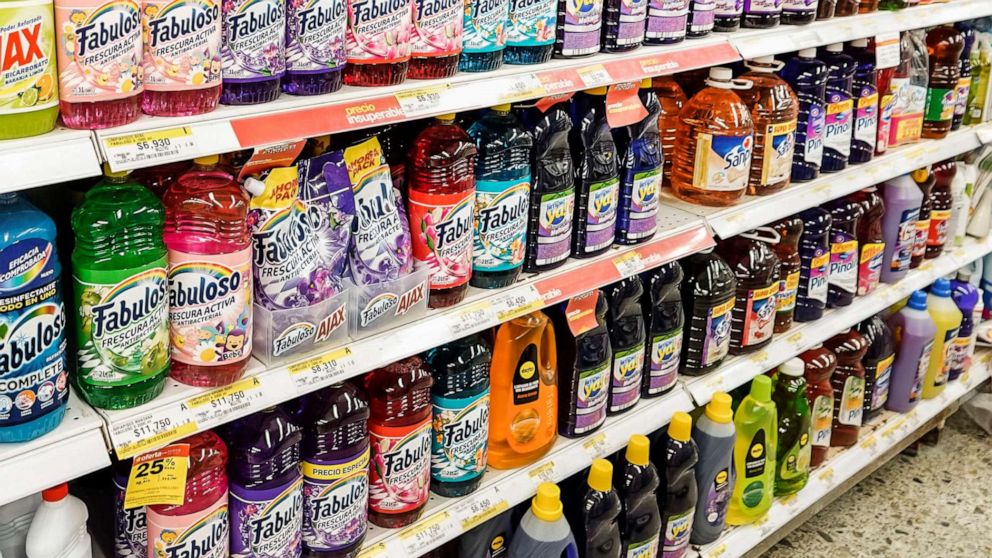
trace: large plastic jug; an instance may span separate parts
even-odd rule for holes
[[[28,531],[25,550],[28,558],[88,558],[92,556],[90,535],[87,530],[88,511],[86,505],[79,499],[68,494],[68,485],[64,483],[42,491],[43,502],[35,513]]]

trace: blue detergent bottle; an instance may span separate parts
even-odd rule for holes
[[[54,429],[63,420],[68,394],[66,343],[66,320],[61,281],[61,268],[55,243],[56,229],[54,222],[44,213],[16,193],[0,194],[0,296],[0,442],[22,442],[36,438]]]
[[[799,109],[796,136],[796,141],[792,169],[792,182],[804,182],[818,178],[823,157],[826,105],[825,99],[828,68],[822,61],[816,59],[816,49],[802,49],[788,61],[780,73],[780,77],[786,80],[793,89],[799,101]]]

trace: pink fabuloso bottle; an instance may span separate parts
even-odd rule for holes
[[[348,25],[346,38],[347,58],[344,80],[347,85],[358,86],[383,86],[399,84],[405,80],[411,55],[410,44],[413,25],[411,0],[348,0]]]
[[[135,120],[140,115],[139,102],[143,82],[141,9],[139,4],[131,0],[60,0],[55,3],[56,27],[59,31],[57,55],[59,69],[60,109],[63,122],[68,128],[83,129],[106,128],[126,124]]]
[[[222,57],[222,88],[220,102],[227,105],[246,105],[270,102],[279,96],[281,78],[285,71],[285,23],[286,5],[285,0],[225,0],[223,6],[223,22],[224,38],[221,51]]]
[[[455,74],[458,69],[459,55],[462,50],[462,43],[464,2],[460,0],[413,0],[413,11],[412,56],[408,74],[411,79],[433,79],[449,77]]]
[[[221,91],[221,67],[222,20],[220,0],[144,0],[142,7],[142,24],[144,32],[144,80],[145,90],[141,98],[141,110],[147,114],[158,116],[187,116],[210,112],[216,108]]]
[[[163,197],[166,213],[164,236],[169,262],[168,270],[171,350],[171,377],[183,383],[196,386],[221,386],[239,380],[247,366],[252,344],[251,249],[247,215],[249,197],[229,173],[218,167],[218,156],[195,158],[193,167],[177,179],[168,189]]]

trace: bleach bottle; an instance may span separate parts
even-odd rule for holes
[[[509,556],[516,558],[550,558],[555,557],[578,558],[577,546],[568,523],[563,516],[563,508],[560,497],[560,490],[557,485],[549,482],[541,482],[530,507],[523,517],[510,545]]]
[[[86,505],[78,498],[68,493],[68,485],[64,483],[42,491],[43,502],[33,516],[26,540],[25,553],[28,558],[90,558],[92,554],[90,536],[86,527],[88,512]]]

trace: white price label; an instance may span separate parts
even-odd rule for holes
[[[170,405],[153,413],[143,414],[129,420],[120,422],[111,422],[110,431],[110,436],[118,458],[123,459],[160,447],[194,433],[200,429],[189,415],[176,412]]]
[[[408,117],[413,117],[430,113],[435,113],[439,110],[444,94],[449,88],[448,84],[440,85],[419,88],[396,93],[395,97],[404,113]]]
[[[639,254],[633,250],[613,259],[615,267],[622,277],[628,277],[639,273],[645,269],[645,265]]]
[[[458,338],[480,330],[491,325],[496,316],[491,301],[485,300],[465,307],[450,317],[448,321],[449,330],[452,336]]]
[[[527,74],[518,76],[508,81],[506,88],[499,93],[498,100],[502,103],[507,103],[544,97],[548,94],[540,80],[535,74]]]
[[[613,80],[606,68],[601,64],[596,65],[583,68],[577,70],[585,86],[589,88],[603,86],[611,84]]]
[[[536,288],[532,284],[525,287],[519,288],[493,299],[492,303],[492,307],[496,314],[497,320],[501,323],[509,320],[532,312],[541,309],[544,305],[543,300]]]
[[[455,516],[460,520],[463,531],[467,531],[505,511],[509,506],[508,502],[501,496],[498,488],[494,486],[490,489],[467,497],[467,501],[460,503],[453,508]]]
[[[230,385],[213,390],[207,393],[189,398],[180,405],[180,411],[193,417],[194,421],[202,425],[220,424],[226,422],[231,415],[240,414],[264,398],[261,379],[257,376],[252,376],[241,380]]]
[[[900,59],[900,32],[877,34],[875,40],[876,64],[876,68],[881,69],[895,67],[899,65]]]
[[[343,347],[319,356],[289,366],[288,371],[297,389],[301,389],[314,385],[323,385],[332,383],[353,370],[357,364],[352,351],[347,347]]]
[[[183,159],[190,159],[199,154],[192,130],[188,127],[178,127],[172,129],[122,134],[102,138],[103,151],[113,171],[125,170]]]
[[[449,515],[448,511],[443,511],[437,514],[424,517],[414,525],[400,533],[400,539],[407,556],[418,556],[435,547],[445,538]]]

